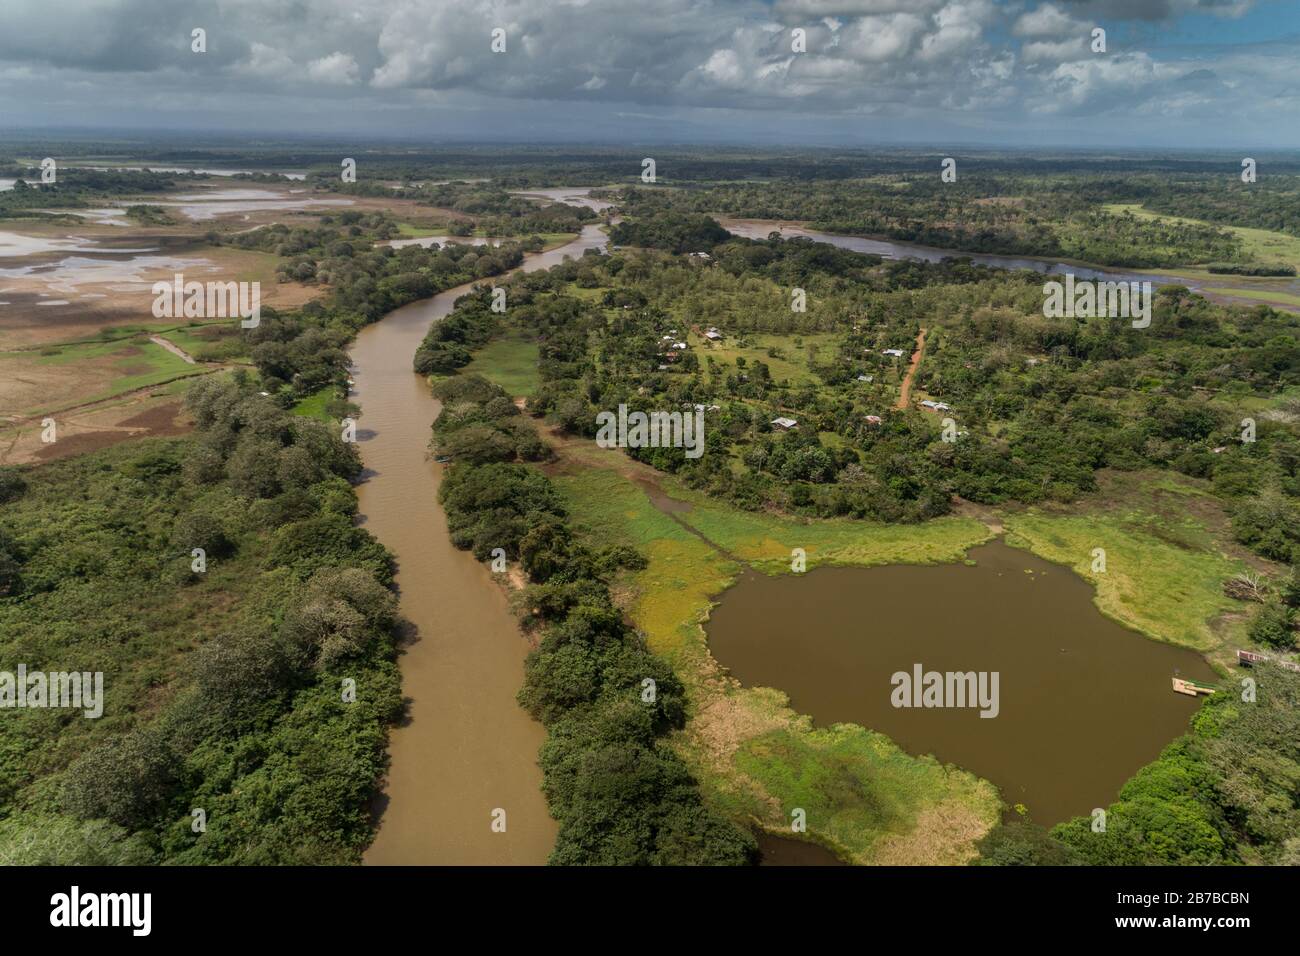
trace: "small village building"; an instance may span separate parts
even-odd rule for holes
[[[905,353],[899,349],[881,349],[882,354],[897,357],[903,357]]]
[[[772,420],[770,424],[775,428],[788,431],[797,427],[797,420],[784,417],[779,417]]]
[[[866,421],[872,425],[879,425],[883,423],[883,418],[876,415],[866,415]]]
[[[857,377],[857,381],[865,383],[870,383],[874,381],[874,375],[861,374]]]

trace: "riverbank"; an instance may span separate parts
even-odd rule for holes
[[[378,830],[364,860],[370,864],[544,864],[557,833],[543,797],[537,757],[545,732],[516,703],[528,646],[491,571],[451,544],[443,512],[436,502],[443,470],[428,458],[430,428],[440,409],[425,378],[414,373],[412,359],[429,326],[447,315],[471,283],[398,309],[360,332],[352,348],[353,399],[362,409],[358,439],[366,474],[358,490],[360,521],[395,555],[402,616],[411,626],[400,660],[407,718],[389,734],[389,772],[376,807]],[[578,239],[551,251],[527,257],[522,270],[544,269],[605,242],[601,230],[588,225]],[[494,812],[504,811],[505,832],[493,830]]]
[[[877,236],[831,233],[811,228],[807,222],[750,219],[722,216],[713,216],[724,228],[736,235],[753,239],[766,239],[770,232],[780,232],[785,238],[804,237],[854,251],[882,256],[887,259],[916,259],[935,263],[945,258],[967,258],[978,264],[1005,269],[1028,269],[1047,274],[1063,275],[1068,272],[1081,279],[1101,281],[1135,282],[1150,281],[1154,285],[1182,285],[1213,301],[1240,305],[1261,302],[1283,311],[1300,312],[1300,287],[1295,279],[1275,279],[1218,274],[1194,268],[1128,269],[1069,259],[1038,256],[985,253],[935,247]]]

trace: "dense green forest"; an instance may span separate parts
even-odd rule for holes
[[[1235,263],[1249,260],[1240,240],[1217,226],[1106,212],[1104,203],[1145,203],[1158,210],[1192,218],[1205,217],[1237,225],[1252,225],[1300,234],[1300,180],[1290,183],[1290,192],[1267,188],[1259,193],[1228,189],[1252,199],[1231,218],[1217,216],[1218,205],[1198,201],[1198,197],[1219,196],[1223,188],[1174,193],[1164,178],[1149,177],[1145,190],[1134,179],[1057,177],[1040,180],[1023,177],[965,178],[946,184],[935,173],[837,182],[724,183],[680,189],[626,188],[619,196],[620,207],[642,218],[667,210],[763,219],[808,220],[813,227],[836,233],[874,236],[972,252],[1058,257],[1116,266],[1146,268],[1201,263]],[[1278,211],[1289,203],[1297,205],[1293,219]]]
[[[521,264],[525,252],[541,248],[540,240],[533,238],[489,247],[450,243],[437,247],[375,245],[395,235],[394,221],[386,213],[363,214],[351,211],[323,218],[318,226],[308,228],[278,225],[225,237],[213,235],[213,240],[244,248],[274,253],[284,261],[277,268],[287,278],[324,287],[328,294],[293,311],[263,310],[260,326],[244,331],[240,346],[248,351],[264,385],[286,405],[329,385],[343,392],[348,362],[345,347],[359,329],[402,305],[428,297],[446,289],[503,273]]]
[[[594,437],[596,412],[624,405],[645,411],[716,405],[706,419],[708,454],[691,461],[680,449],[632,448],[628,453],[748,509],[771,508],[812,515],[917,521],[949,512],[955,496],[984,504],[1068,502],[1094,490],[1099,469],[1164,468],[1209,481],[1231,515],[1237,539],[1272,560],[1291,562],[1300,557],[1300,432],[1295,423],[1297,400],[1273,398],[1300,384],[1300,318],[1274,309],[1218,306],[1175,286],[1156,295],[1151,329],[1133,330],[1125,320],[1043,318],[1041,275],[986,269],[955,259],[940,263],[890,262],[806,241],[728,239],[711,247],[710,262],[650,251],[587,257],[546,272],[511,278],[510,323],[540,340],[542,383],[528,406],[574,433]],[[938,415],[893,407],[905,359],[884,354],[887,348],[909,356],[921,327],[929,332],[915,386],[950,406],[961,438],[945,442]],[[481,344],[496,329],[481,300],[469,300],[432,339],[473,327],[460,349]],[[676,248],[682,229],[661,231],[653,219],[640,232]],[[694,345],[666,362],[663,339],[688,335]],[[807,293],[807,311],[792,311],[788,294],[796,286]],[[798,420],[798,429],[778,433],[768,424],[779,415]],[[698,334],[706,323],[722,329],[721,343],[708,342]],[[1241,441],[1242,419],[1256,419],[1254,441]],[[778,340],[756,358],[741,347]],[[694,217],[680,228],[697,230]]]
[[[8,170],[0,169],[0,176],[8,174],[18,180],[13,189],[0,192],[0,218],[31,217],[44,209],[77,208],[92,205],[96,202],[146,192],[164,192],[177,189],[186,176],[170,173],[132,172],[66,168],[56,168],[56,182],[42,183],[39,168],[33,170],[23,167],[15,167]]]
[[[359,457],[332,427],[284,412],[246,383],[209,378],[195,384],[187,400],[197,428],[188,439],[143,441],[5,476],[0,538],[0,659],[44,671],[103,671],[106,704],[100,720],[55,708],[8,711],[0,727],[0,861],[11,864],[166,863],[312,864],[357,862],[371,835],[370,801],[385,766],[386,727],[402,708],[393,636],[396,611],[389,557],[382,545],[353,523]],[[195,549],[202,549],[203,565],[196,572]]]

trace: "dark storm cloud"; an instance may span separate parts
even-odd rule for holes
[[[1237,17],[1247,12],[1255,5],[1253,0],[1061,0],[1063,6],[1080,17],[1113,21],[1135,20],[1153,22],[1170,20],[1189,13],[1205,13],[1220,16]]]
[[[1250,5],[1229,0],[1067,0],[998,3],[992,0],[326,0],[273,3],[263,0],[87,0],[60,4],[54,14],[48,0],[5,0],[0,7],[0,79],[9,91],[3,122],[168,124],[185,122],[300,128],[385,125],[394,132],[417,128],[482,128],[486,138],[501,138],[509,127],[559,129],[568,115],[576,137],[591,128],[636,132],[639,113],[646,128],[706,129],[721,121],[733,129],[808,129],[811,117],[826,136],[851,138],[866,130],[986,129],[998,135],[1033,136],[1046,120],[1058,124],[1082,117],[1109,117],[1115,131],[1185,126],[1193,130],[1227,114],[1241,127],[1280,128],[1264,116],[1295,115],[1297,103],[1284,92],[1265,102],[1242,96],[1245,89],[1284,90],[1299,61],[1294,40],[1245,50],[1161,51],[1150,43],[1114,43],[1105,57],[1091,53],[1086,38],[1099,17],[1109,26],[1177,19],[1193,11],[1236,17]],[[195,26],[207,30],[207,54],[190,52],[190,33]],[[506,53],[492,52],[491,31],[504,30]],[[1200,81],[1198,71],[1209,69],[1235,83]],[[806,53],[794,50],[794,29],[802,30]]]

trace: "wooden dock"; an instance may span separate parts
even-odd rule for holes
[[[1239,665],[1248,666],[1256,663],[1271,662],[1282,668],[1295,672],[1300,673],[1300,665],[1289,661],[1279,660],[1257,652],[1248,651],[1239,649],[1236,653]]]
[[[1196,681],[1176,677],[1172,679],[1172,689],[1176,692],[1190,696],[1207,695],[1215,693],[1218,688]]]

